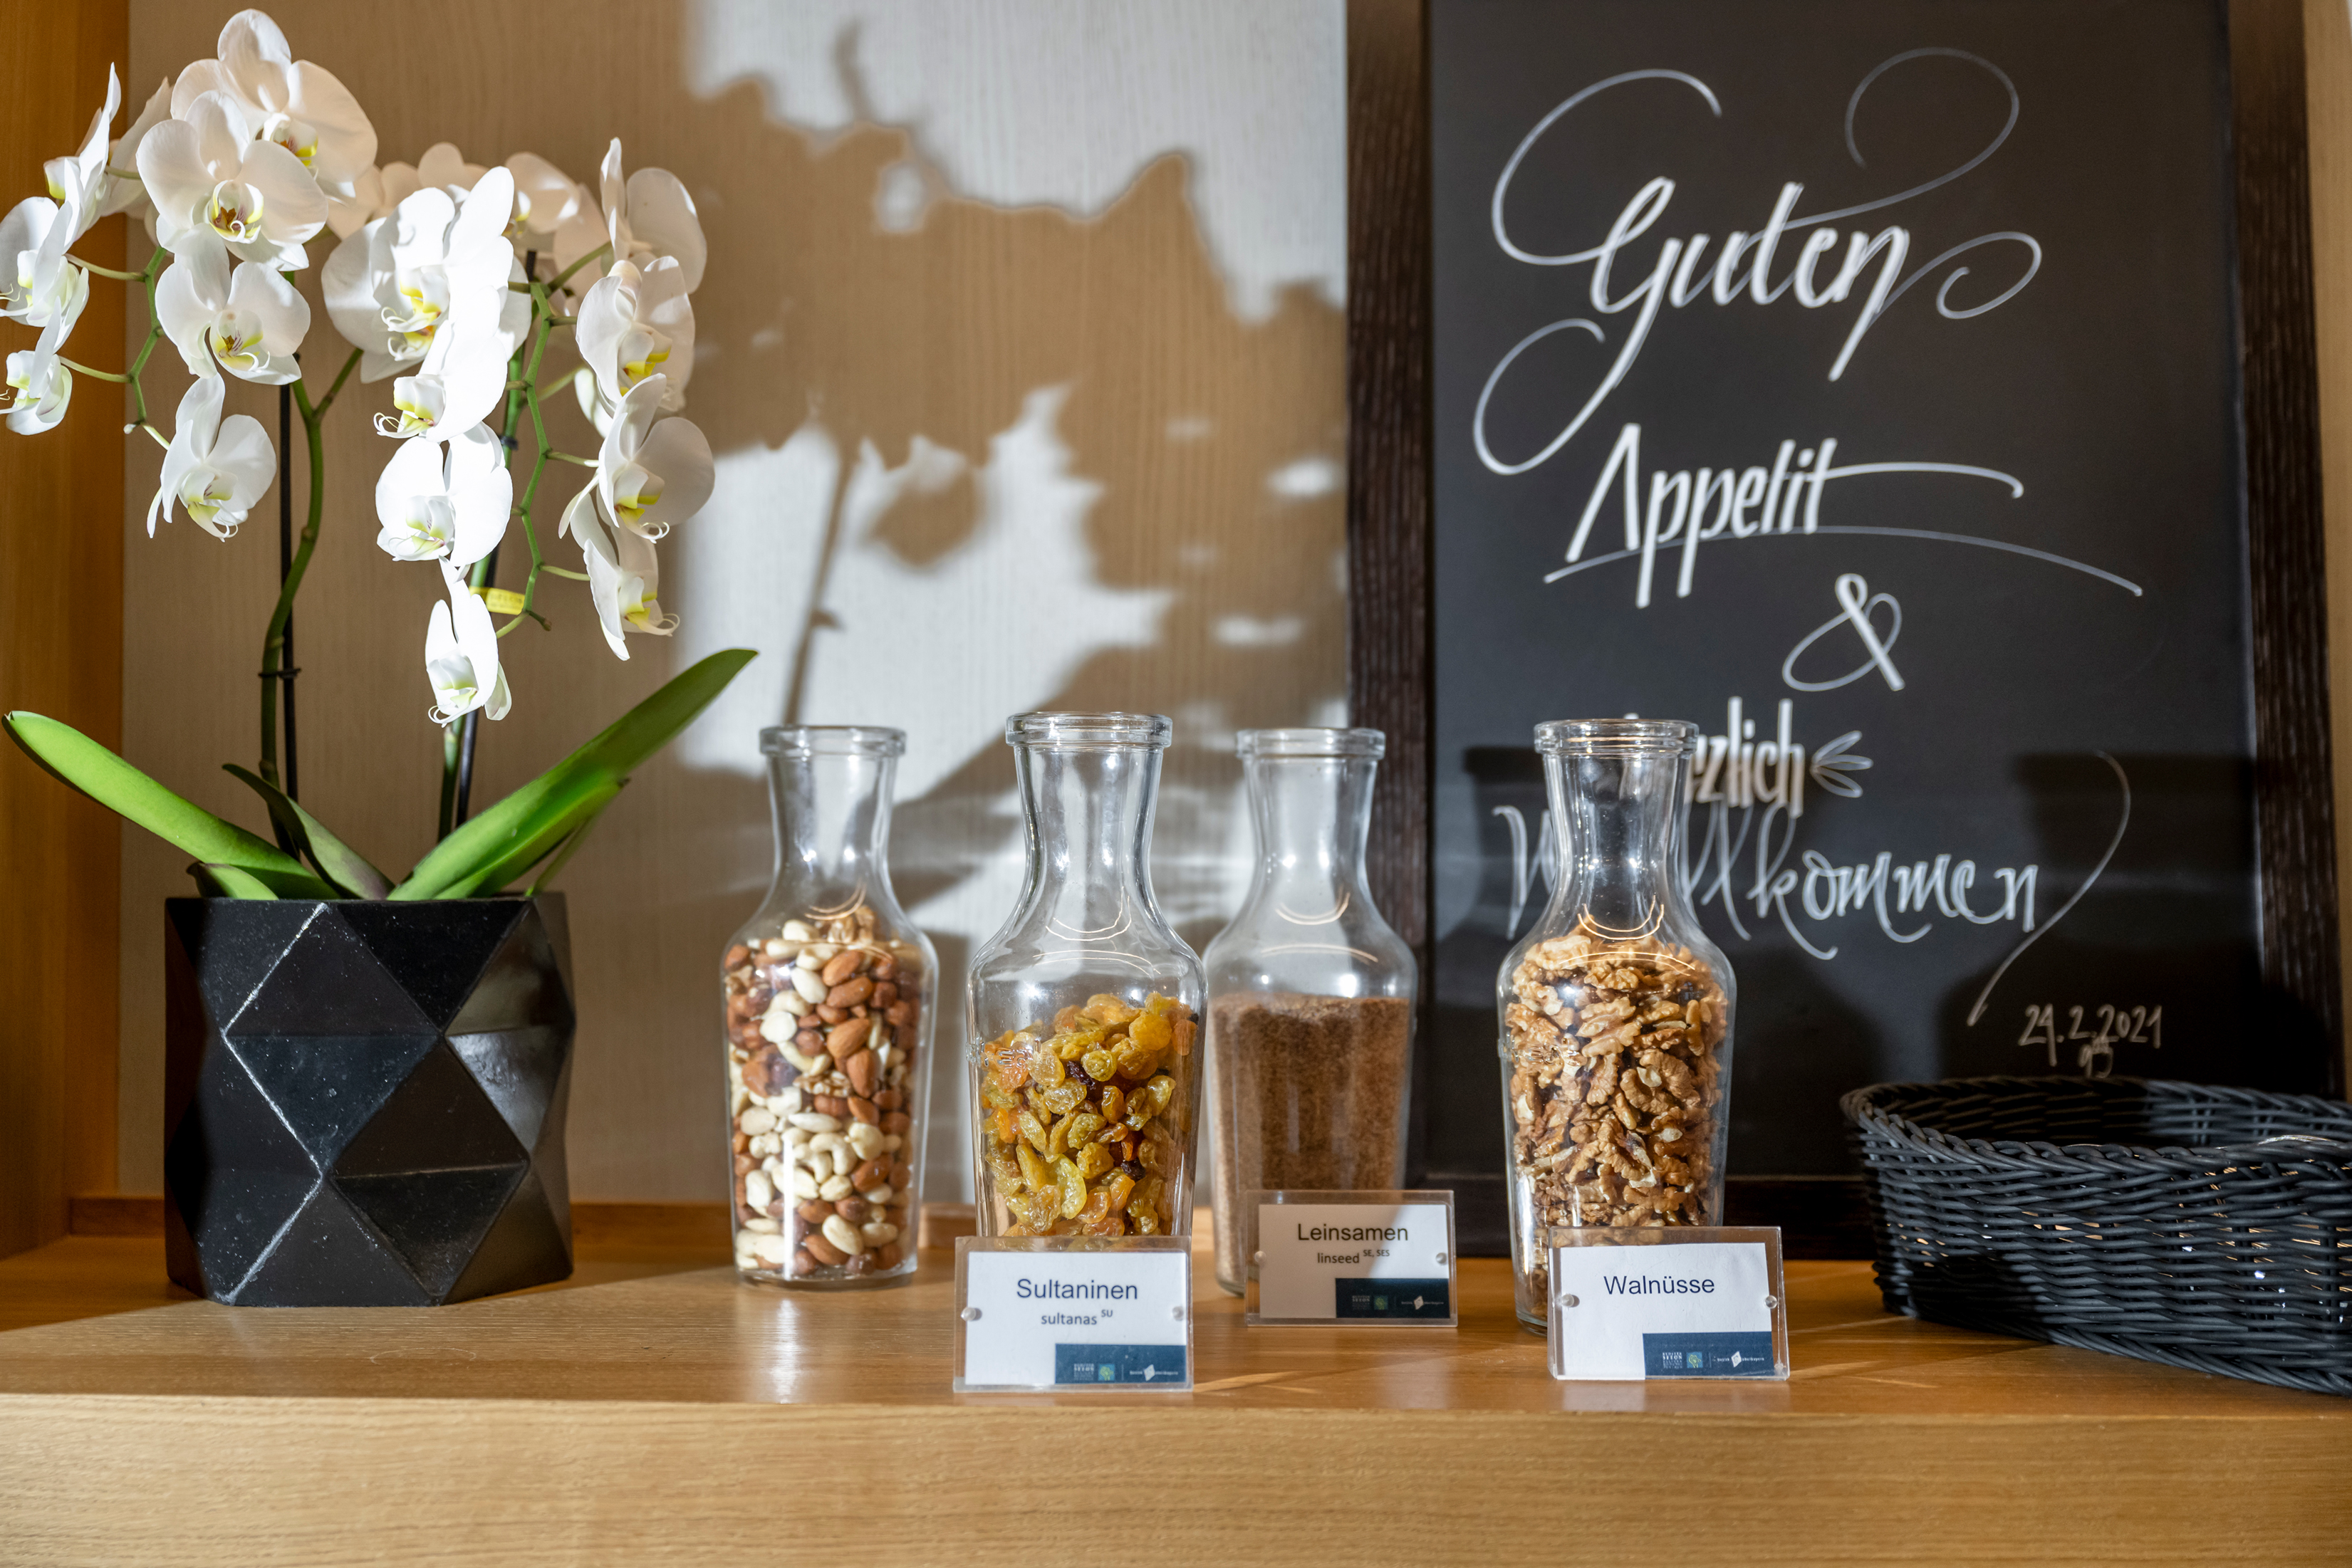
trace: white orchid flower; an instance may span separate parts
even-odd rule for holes
[[[73,238],[74,214],[48,197],[26,198],[0,220],[0,316],[38,328],[79,315],[89,291],[88,274],[69,261],[66,252]]]
[[[595,372],[600,394],[607,402],[617,404],[637,385],[654,375],[665,379],[665,412],[682,410],[694,361],[695,324],[683,268],[674,257],[660,257],[643,266],[622,260],[587,290],[577,318],[577,343],[583,361]]]
[[[197,99],[214,92],[236,103],[253,136],[285,149],[322,183],[352,181],[374,163],[378,138],[370,120],[348,89],[331,73],[312,63],[294,61],[283,33],[265,13],[248,9],[233,16],[219,34],[216,60],[197,61],[185,68],[173,86],[171,112],[184,120]]]
[[[381,170],[371,167],[351,180],[338,182],[320,181],[320,187],[328,203],[328,229],[336,235],[339,242],[350,237],[373,220],[389,214],[397,204],[386,200]]]
[[[149,131],[138,150],[138,172],[156,209],[157,236],[176,254],[194,243],[194,235],[209,228],[238,257],[290,272],[309,265],[303,244],[326,225],[327,204],[313,177],[295,153],[273,141],[255,141],[243,109],[225,93],[209,91],[198,94],[183,115]]]
[[[667,636],[676,629],[677,619],[663,612],[656,595],[657,570],[653,542],[627,529],[612,528],[604,515],[595,484],[581,490],[568,505],[559,526],[559,537],[569,531],[580,542],[591,595],[604,635],[616,658],[629,659],[625,639],[625,630]]]
[[[517,251],[536,251],[553,257],[557,235],[565,225],[577,219],[587,208],[590,201],[584,189],[548,161],[533,153],[524,152],[511,156],[505,165],[514,177],[516,191],[514,211],[509,232]]]
[[[97,213],[100,217],[123,213],[152,221],[155,210],[136,171],[136,155],[146,136],[156,126],[171,119],[172,83],[167,79],[161,82],[128,131],[111,143],[105,161],[106,186]]]
[[[484,174],[461,203],[436,187],[412,192],[385,217],[374,220],[340,244],[325,264],[321,280],[330,316],[347,340],[362,350],[362,379],[371,382],[425,361],[443,329],[467,317],[482,316],[513,330],[516,340],[528,322],[529,302],[507,290],[515,264],[503,233],[513,201],[511,174],[499,168]]]
[[[310,324],[310,306],[280,273],[252,262],[239,263],[231,273],[226,248],[216,242],[196,245],[172,263],[156,284],[155,305],[158,322],[180,350],[193,374],[210,375],[218,368],[247,381],[273,386],[299,381],[301,371],[294,357]]]
[[[9,430],[19,434],[38,434],[55,427],[65,417],[72,390],[72,376],[58,353],[79,316],[82,302],[78,298],[68,311],[55,318],[44,328],[34,350],[10,352],[5,362],[5,382],[13,394],[6,421]]]
[[[159,488],[147,511],[147,532],[152,538],[159,517],[167,519],[175,502],[199,525],[220,538],[229,538],[268,488],[275,476],[276,455],[263,426],[242,413],[221,418],[226,383],[217,376],[200,377],[184,396],[176,413],[174,433],[164,455]]]
[[[435,722],[445,726],[478,708],[493,720],[504,718],[512,703],[499,656],[498,638],[486,601],[469,590],[456,570],[445,562],[442,569],[449,600],[434,604],[428,629],[425,653],[428,677],[436,698],[429,715]]]
[[[495,320],[486,326],[461,324],[442,329],[416,374],[398,378],[394,384],[394,412],[375,416],[379,434],[444,442],[488,419],[505,392],[509,361],[515,340]]]
[[[707,245],[691,196],[674,174],[660,169],[643,169],[622,182],[622,142],[614,138],[602,167],[602,206],[589,205],[563,225],[557,235],[556,253],[559,268],[565,268],[609,243],[612,254],[602,264],[591,263],[583,273],[593,278],[623,260],[643,265],[658,256],[671,256],[680,264],[687,293],[699,287],[707,257]]]
[[[68,221],[67,245],[78,240],[99,219],[107,188],[108,133],[121,103],[121,84],[110,65],[105,103],[94,118],[79,150],[73,156],[49,160],[44,165],[49,193]]]
[[[420,190],[439,189],[454,202],[460,201],[478,183],[488,167],[467,162],[455,144],[445,141],[433,145],[415,165],[396,162],[383,165],[380,172],[386,203],[394,207]]]
[[[604,517],[647,540],[662,538],[672,525],[694,516],[709,499],[714,486],[714,465],[709,443],[700,429],[684,418],[658,419],[666,390],[658,374],[636,385],[621,402],[602,444],[596,465],[595,486]]]
[[[379,547],[398,560],[445,559],[460,570],[487,556],[502,539],[512,507],[512,483],[499,438],[486,427],[478,425],[443,444],[429,440],[404,443],[382,472],[374,493],[381,528]]]

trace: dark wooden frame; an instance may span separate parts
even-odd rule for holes
[[[2256,749],[2263,977],[2320,1024],[2341,1062],[2341,993],[2302,7],[2299,0],[2231,0],[2230,16]],[[1349,697],[1354,722],[1385,729],[1390,745],[1376,802],[1370,878],[1379,903],[1432,973],[1430,813],[1434,762],[1433,740],[1430,158],[1424,0],[1349,0],[1348,14]],[[1861,1256],[1870,1249],[1861,1194],[1855,1178],[1733,1177],[1726,1198],[1731,1222],[1782,1225],[1790,1256]]]

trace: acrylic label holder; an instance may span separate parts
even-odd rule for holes
[[[1288,1190],[1250,1192],[1243,1211],[1253,1230],[1247,1240],[1246,1322],[1249,1326],[1330,1324],[1454,1326],[1458,1322],[1454,1281],[1454,1194],[1440,1190]]]
[[[1789,1343],[1780,1232],[1777,1228],[1556,1228],[1549,1232],[1548,1340],[1550,1375],[1560,1380],[1628,1380],[1654,1378],[1785,1379],[1789,1374]]]
[[[959,1238],[955,1244],[957,1325],[953,1387],[959,1393],[1001,1391],[1191,1390],[1192,1383],[1190,1241],[1183,1238]]]

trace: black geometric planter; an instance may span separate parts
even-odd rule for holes
[[[565,1278],[572,1271],[564,1126],[574,1020],[564,900],[558,893],[539,897],[423,902],[167,899],[166,1237],[170,1277],[217,1302],[260,1306],[426,1306]]]

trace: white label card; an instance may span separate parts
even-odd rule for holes
[[[962,1373],[954,1382],[958,1390],[997,1389],[1076,1390],[1123,1387],[1191,1388],[1191,1258],[1186,1249],[1149,1250],[1099,1247],[1084,1249],[995,1249],[961,1240]]]
[[[1449,1213],[1445,1204],[1391,1200],[1261,1203],[1257,1207],[1256,1294],[1251,1322],[1428,1322],[1442,1325],[1455,1322]]]
[[[1561,1245],[1549,1249],[1552,1277],[1548,1311],[1552,1375],[1560,1379],[1634,1380],[1654,1377],[1773,1377],[1786,1375],[1774,1353],[1777,1286],[1764,1241],[1735,1241],[1650,1245]]]

